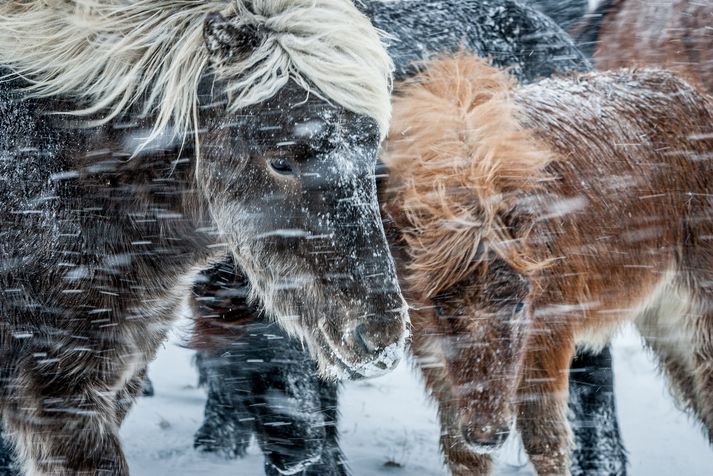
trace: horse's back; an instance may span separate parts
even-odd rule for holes
[[[669,72],[657,70],[621,71],[584,75],[575,80],[549,80],[521,89],[516,96],[522,108],[523,123],[556,152],[557,158],[548,168],[555,180],[545,183],[542,207],[547,212],[535,226],[537,236],[547,236],[548,243],[539,250],[540,258],[566,257],[553,265],[547,272],[558,302],[579,303],[600,319],[587,320],[600,328],[605,323],[633,317],[645,307],[672,273],[685,280],[701,265],[709,275],[713,273],[713,260],[701,261],[702,256],[713,257],[711,242],[704,237],[713,235],[713,214],[708,197],[713,188],[713,105],[711,99]]]
[[[561,155],[581,166],[588,160],[597,161],[597,175],[602,175],[605,169],[615,177],[628,167],[650,166],[672,178],[690,177],[692,171],[713,171],[710,159],[713,152],[713,99],[669,71],[653,69],[623,70],[582,75],[574,79],[552,79],[521,88],[516,94],[516,100],[522,107],[524,125],[533,129]],[[699,181],[695,188],[708,188],[708,183]],[[587,153],[586,157],[574,157],[571,152]]]

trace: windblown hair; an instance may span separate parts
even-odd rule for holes
[[[553,160],[553,154],[533,136],[532,132],[522,128],[517,120],[518,112],[511,96],[514,80],[482,59],[465,53],[456,56],[429,62],[423,73],[397,86],[392,125],[383,160],[391,172],[386,210],[392,211],[410,256],[410,284],[430,297],[460,281],[485,261],[491,249],[523,273],[539,265],[526,259],[524,240],[514,238],[506,218],[518,205],[518,196],[537,187],[548,178],[543,169]],[[526,229],[517,233],[524,239]]]
[[[204,19],[209,12],[218,12],[231,20],[237,28],[248,25],[261,27],[267,37],[249,56],[216,66],[218,77],[227,80],[231,111],[264,101],[273,95],[291,79],[307,90],[354,112],[371,116],[377,121],[384,135],[388,129],[392,64],[376,30],[349,0],[19,0],[0,3],[0,62],[31,82],[26,92],[39,97],[65,95],[86,101],[86,106],[72,113],[79,115],[103,114],[98,123],[108,122],[133,104],[142,104],[144,115],[156,114],[153,137],[171,126],[183,134],[193,126],[198,84],[210,60],[202,35]]]

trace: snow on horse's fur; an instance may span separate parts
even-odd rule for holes
[[[539,474],[567,474],[570,433],[566,418],[568,369],[577,343],[596,348],[604,344],[623,321],[634,321],[657,356],[674,392],[713,435],[713,297],[709,285],[713,277],[712,218],[709,196],[713,187],[713,100],[670,73],[657,70],[625,70],[543,81],[527,86],[515,86],[508,76],[475,57],[460,55],[430,63],[423,74],[398,86],[392,126],[384,160],[391,173],[384,209],[393,221],[403,248],[396,256],[409,301],[418,304],[412,313],[413,348],[439,407],[444,434],[453,441],[466,441],[473,450],[468,463],[450,469],[467,475],[490,470],[490,453],[502,442],[515,415],[526,449]]]

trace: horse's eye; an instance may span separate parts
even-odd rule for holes
[[[269,161],[270,166],[275,172],[281,175],[293,175],[293,169],[290,163],[287,159],[281,158],[274,158]]]

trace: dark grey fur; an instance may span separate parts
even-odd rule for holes
[[[523,3],[528,4],[548,16],[558,24],[563,30],[568,31],[588,13],[589,9],[589,4],[588,0],[523,0]]]
[[[307,476],[328,475],[348,475],[348,469],[338,444],[337,382],[326,382],[319,378],[316,366],[299,341],[290,337],[247,301],[249,286],[247,280],[235,270],[231,260],[217,265],[204,273],[194,288],[193,309],[198,329],[193,344],[204,349],[196,355],[201,384],[207,387],[208,397],[203,424],[195,436],[195,445],[199,450],[220,453],[228,457],[242,456],[251,438],[254,434],[266,457],[265,470],[268,475],[289,473]]]
[[[495,65],[510,68],[511,73],[522,81],[528,82],[561,73],[590,69],[589,63],[575,45],[571,38],[549,18],[530,7],[513,0],[435,0],[413,1],[406,0],[384,3],[377,0],[365,0],[364,10],[376,26],[396,38],[389,42],[389,51],[396,65],[395,78],[404,79],[417,71],[419,63],[440,54],[458,51],[462,47],[481,56],[491,58]]]

